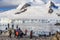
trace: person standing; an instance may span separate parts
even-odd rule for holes
[[[12,31],[12,30],[9,30],[9,36],[11,39]]]
[[[25,36],[26,36],[28,31],[27,30],[26,28],[25,32]]]
[[[30,33],[30,39],[32,39],[33,35],[33,30],[31,30]]]
[[[17,38],[18,38],[19,32],[17,30],[16,33],[15,33]]]
[[[22,38],[24,34],[20,28],[19,29],[19,37]]]
[[[14,29],[14,37],[16,37],[16,29]]]

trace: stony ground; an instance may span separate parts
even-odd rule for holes
[[[51,37],[44,37],[34,38],[30,39],[29,37],[27,38],[13,38],[15,37],[10,38],[5,36],[0,36],[0,40],[51,40]]]

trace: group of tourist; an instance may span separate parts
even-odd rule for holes
[[[16,27],[18,28],[14,29],[14,37],[19,38],[23,38],[21,37],[27,36],[28,29],[27,31],[27,29],[23,32],[20,28]],[[11,39],[12,31],[12,30],[9,30],[9,36]],[[31,29],[30,34],[30,38],[32,38],[33,31]]]

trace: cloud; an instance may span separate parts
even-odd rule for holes
[[[57,3],[60,3],[60,0],[53,0]]]
[[[0,6],[4,6],[13,5],[18,5],[27,1],[33,1],[31,0],[0,0]],[[60,0],[52,0],[58,3],[60,3]],[[43,0],[47,2],[50,0]]]
[[[9,0],[3,0],[1,1],[0,2],[0,6],[11,5],[13,5],[14,2]]]
[[[18,5],[22,3],[23,1],[23,3],[27,1],[21,0],[0,0],[0,6],[4,6],[13,5]]]
[[[46,2],[51,1],[55,2],[56,3],[60,3],[60,0],[46,0]]]

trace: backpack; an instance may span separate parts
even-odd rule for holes
[[[16,35],[17,37],[19,33],[17,32],[19,31],[16,31]]]

